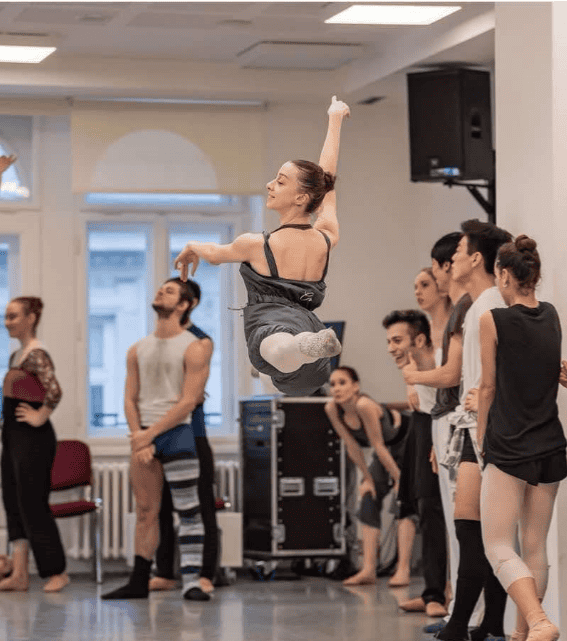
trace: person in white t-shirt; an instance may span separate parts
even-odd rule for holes
[[[453,612],[446,626],[435,635],[443,641],[463,641],[469,638],[468,627],[471,616],[483,588],[485,597],[485,613],[483,621],[470,637],[475,641],[481,641],[489,637],[504,639],[503,621],[507,595],[493,573],[484,552],[480,522],[480,492],[482,459],[477,445],[477,401],[481,372],[479,318],[487,310],[506,306],[495,284],[494,265],[499,246],[511,240],[511,235],[493,224],[470,219],[461,225],[463,234],[452,260],[452,278],[462,285],[473,301],[466,315],[463,327],[463,344],[460,404],[448,417],[452,428],[452,435],[445,458],[441,461],[456,478],[454,519],[460,554],[456,592]]]

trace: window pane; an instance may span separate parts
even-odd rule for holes
[[[223,370],[228,370],[227,366],[223,367],[223,320],[227,307],[226,297],[222,283],[222,270],[201,260],[198,270],[193,278],[199,285],[201,289],[201,300],[199,305],[191,314],[192,322],[210,336],[215,344],[211,364],[211,368],[206,390],[207,396],[205,403],[206,424],[208,428],[220,427],[223,423],[223,419],[228,421],[228,417],[223,417],[223,394],[227,393],[224,389]],[[204,231],[202,225],[188,226],[182,231],[177,230],[170,232],[170,263],[172,267],[175,258],[189,240],[220,243],[225,243],[229,226],[214,225],[220,230],[216,231]],[[172,268],[171,276],[175,277],[179,276],[179,272]]]
[[[86,204],[103,205],[120,205],[139,206],[143,205],[148,206],[154,205],[169,206],[184,206],[188,207],[195,206],[230,206],[235,204],[237,199],[233,197],[216,194],[184,194],[166,193],[162,194],[156,193],[101,193],[93,192],[85,195],[84,200]]]
[[[0,380],[3,380],[8,369],[9,358],[11,351],[16,348],[16,344],[11,346],[9,335],[4,325],[5,311],[7,305],[11,298],[17,295],[15,284],[15,271],[19,272],[18,257],[18,241],[17,237],[7,236],[0,236],[0,320],[1,324],[0,331]],[[2,396],[2,390],[0,386],[0,404]]]
[[[30,190],[22,184],[16,161],[2,175],[2,182],[0,188],[0,200],[15,201],[30,199]],[[0,156],[6,155],[10,155],[2,144],[0,144]]]
[[[88,229],[88,307],[89,329],[88,394],[90,431],[92,436],[117,436],[128,431],[123,409],[124,401],[123,397],[126,372],[126,355],[129,347],[148,333],[147,321],[148,313],[148,274],[149,256],[148,229],[134,225],[130,230],[123,225],[99,224],[92,223]]]

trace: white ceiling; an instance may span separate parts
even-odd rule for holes
[[[4,85],[0,95],[54,95],[78,97],[124,95],[171,97],[195,96],[276,100],[328,93],[329,86],[338,87],[344,94],[363,100],[379,90],[384,79],[420,64],[463,63],[490,65],[493,58],[494,4],[484,2],[461,3],[463,9],[428,27],[387,27],[325,24],[324,20],[353,3],[341,2],[111,2],[89,3],[45,2],[28,3],[8,2],[0,5],[0,32],[30,34],[57,41],[58,51],[41,65],[0,65]],[[212,80],[203,87],[203,74]],[[180,85],[179,77],[188,79]]]

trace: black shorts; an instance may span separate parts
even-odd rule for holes
[[[518,463],[503,463],[491,456],[490,452],[487,452],[485,459],[486,464],[491,463],[505,473],[525,481],[531,485],[536,486],[540,483],[546,484],[558,482],[567,477],[567,460],[566,451],[564,450],[535,460]]]
[[[475,452],[469,430],[465,428],[464,433],[463,448],[461,456],[460,462],[469,462],[478,464],[478,460]]]

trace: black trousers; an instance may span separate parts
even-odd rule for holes
[[[199,436],[195,439],[200,468],[200,474],[198,484],[198,493],[201,510],[201,514],[205,532],[201,577],[213,580],[217,568],[219,555],[219,536],[216,518],[216,512],[214,490],[214,463],[212,450],[206,437]],[[168,484],[164,481],[159,517],[160,531],[160,541],[156,554],[157,576],[173,579],[175,577],[174,566],[176,543],[176,534],[173,521],[173,506],[171,494]]]
[[[2,433],[2,453],[0,465],[1,469],[3,502],[6,513],[9,540],[27,539],[32,550],[40,577],[44,578],[63,573],[66,566],[65,556],[58,529],[48,504],[51,482],[51,471],[56,449],[56,437],[50,421],[38,428],[6,418],[6,412]]]
[[[417,514],[422,538],[422,559],[425,588],[421,596],[426,603],[433,601],[444,604],[445,600],[444,594],[447,577],[447,559],[446,528],[439,487],[438,476],[432,472],[429,456],[432,448],[431,415],[420,412],[413,412],[410,421],[401,468],[400,490],[398,496],[400,507],[400,518],[408,517]]]
[[[447,562],[446,529],[444,516],[440,497],[425,497],[417,499],[417,509],[422,540],[422,554],[423,574],[425,582],[425,588],[422,594],[422,598],[426,604],[432,601],[445,604],[445,590],[447,578]]]

